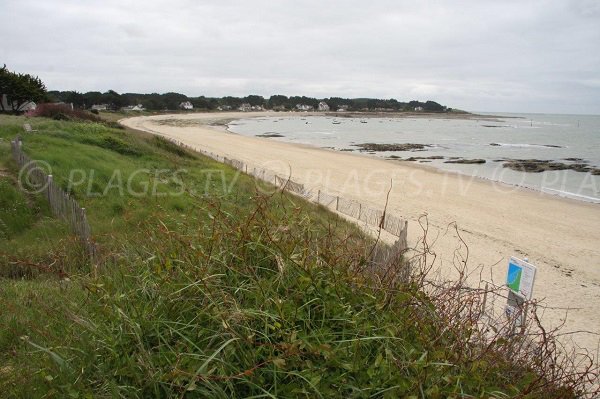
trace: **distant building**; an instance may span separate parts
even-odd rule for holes
[[[13,110],[13,106],[12,105],[17,103],[15,102],[12,104],[9,104],[6,94],[2,94],[1,98],[1,102],[2,108],[3,109],[7,111],[11,111]],[[27,111],[36,109],[36,103],[31,101],[23,104],[15,111]]]
[[[141,105],[143,104],[136,104],[138,105],[124,107],[123,106],[122,111],[128,112],[133,111],[145,111],[145,108]]]
[[[297,110],[299,111],[308,112],[306,111],[311,111],[315,108],[313,106],[304,104],[297,104],[296,107]]]
[[[338,107],[337,112],[344,112],[348,111],[349,106],[347,105],[342,105]]]
[[[106,111],[109,109],[109,105],[107,104],[95,104],[91,106],[91,110],[102,111]]]
[[[217,107],[217,110],[222,111],[227,111],[232,109],[232,107],[228,105],[222,105]]]
[[[273,106],[272,109],[274,111],[285,111],[286,109],[287,108],[283,105],[276,105],[278,106]]]
[[[251,110],[252,106],[248,103],[244,103],[237,109],[240,111],[245,112],[249,112]]]
[[[330,109],[329,105],[326,102],[322,101],[318,103],[318,111],[325,112],[329,111]]]
[[[186,101],[179,104],[179,108],[185,110],[192,110],[193,108],[193,106],[191,102],[190,101]]]
[[[419,106],[417,107],[416,108],[415,106],[414,111],[418,112],[422,112],[424,109],[423,107]]]

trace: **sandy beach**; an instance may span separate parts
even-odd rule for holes
[[[552,326],[565,322],[564,332],[584,331],[568,336],[579,346],[597,353],[600,336],[600,313],[597,308],[600,303],[600,205],[576,201],[480,179],[439,171],[425,166],[389,161],[354,153],[340,152],[261,138],[240,136],[226,131],[222,122],[234,119],[272,115],[268,113],[211,113],[135,117],[122,120],[122,124],[131,128],[173,138],[194,147],[229,157],[285,175],[291,174],[292,179],[312,189],[320,189],[382,209],[391,183],[388,211],[409,220],[409,245],[415,245],[424,234],[418,219],[426,214],[429,225],[428,236],[441,270],[451,271],[456,249],[462,245],[452,226],[456,222],[460,235],[468,247],[468,266],[484,279],[501,285],[504,281],[509,256],[526,257],[538,267],[534,297],[549,306],[543,316],[544,324]]]

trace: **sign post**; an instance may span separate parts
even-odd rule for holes
[[[523,260],[514,257],[510,257],[506,279],[506,284],[509,289],[507,304],[505,310],[507,316],[515,318],[513,328],[525,326],[525,312],[524,305],[526,301],[531,299],[532,297],[536,273],[536,267],[528,262],[527,259]]]

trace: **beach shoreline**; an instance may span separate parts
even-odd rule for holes
[[[544,321],[552,326],[564,323],[566,310],[570,309],[565,326],[566,331],[600,332],[600,318],[594,306],[600,299],[600,231],[600,209],[598,205],[481,178],[440,170],[429,165],[395,162],[358,153],[348,153],[306,145],[238,135],[228,131],[219,121],[281,115],[271,112],[263,113],[180,114],[130,118],[120,121],[127,127],[165,136],[195,147],[263,167],[284,175],[291,173],[293,179],[312,189],[321,189],[382,209],[385,204],[386,192],[390,192],[389,212],[409,220],[409,246],[423,239],[422,216],[427,215],[429,225],[428,236],[432,241],[441,270],[452,270],[456,252],[468,250],[469,263],[474,269],[481,268],[482,276],[497,283],[503,282],[509,256],[528,257],[539,269],[534,295],[553,308],[544,313]],[[590,333],[573,335],[575,345],[595,351],[598,346],[598,336]],[[198,120],[195,126],[172,126],[156,123],[160,120]]]
[[[548,189],[545,191],[522,184],[515,184],[476,175],[470,175],[460,171],[445,169],[425,163],[379,157],[377,159],[402,165],[402,167],[423,169],[433,173],[457,175],[460,178],[476,179],[485,184],[489,184],[493,186],[498,185],[506,189],[514,188],[516,190],[522,190],[535,193],[545,197],[552,198],[559,200],[564,200],[568,203],[577,203],[600,204],[600,199],[591,197],[586,199],[578,199],[572,197],[582,197],[582,196],[567,192],[563,193],[558,190]],[[285,143],[302,148],[302,147],[311,148],[338,153],[343,152],[358,156],[374,158],[370,153],[359,151],[343,151],[330,147],[320,147],[315,145],[303,143],[293,142],[283,140]],[[231,134],[240,135],[229,128],[229,124],[232,122],[249,118],[226,118],[222,124],[215,124],[209,125]],[[256,118],[273,115],[258,115],[250,118]],[[317,114],[312,116],[324,116],[321,114]],[[268,137],[255,136],[255,137],[268,138]],[[554,193],[547,191],[554,191]]]

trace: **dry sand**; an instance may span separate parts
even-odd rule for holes
[[[409,220],[409,244],[415,244],[423,235],[418,219],[426,213],[429,224],[428,239],[433,242],[438,264],[444,270],[452,270],[453,257],[460,242],[454,230],[447,227],[455,222],[462,238],[468,246],[468,264],[471,269],[482,267],[482,277],[500,284],[504,282],[509,256],[527,257],[538,269],[534,293],[535,299],[542,299],[550,308],[544,312],[543,321],[548,327],[563,322],[569,308],[563,333],[582,330],[586,332],[570,335],[575,344],[597,353],[600,335],[600,205],[559,198],[529,190],[437,170],[417,165],[383,160],[368,156],[276,141],[266,138],[246,137],[227,132],[222,122],[240,118],[271,115],[267,113],[221,113],[204,114],[165,115],[124,119],[120,122],[129,127],[173,138],[189,145],[271,170],[283,175],[291,171],[292,179],[312,188],[320,188],[332,194],[339,194],[379,209],[384,206],[389,185],[393,181],[388,207],[389,212]]]

